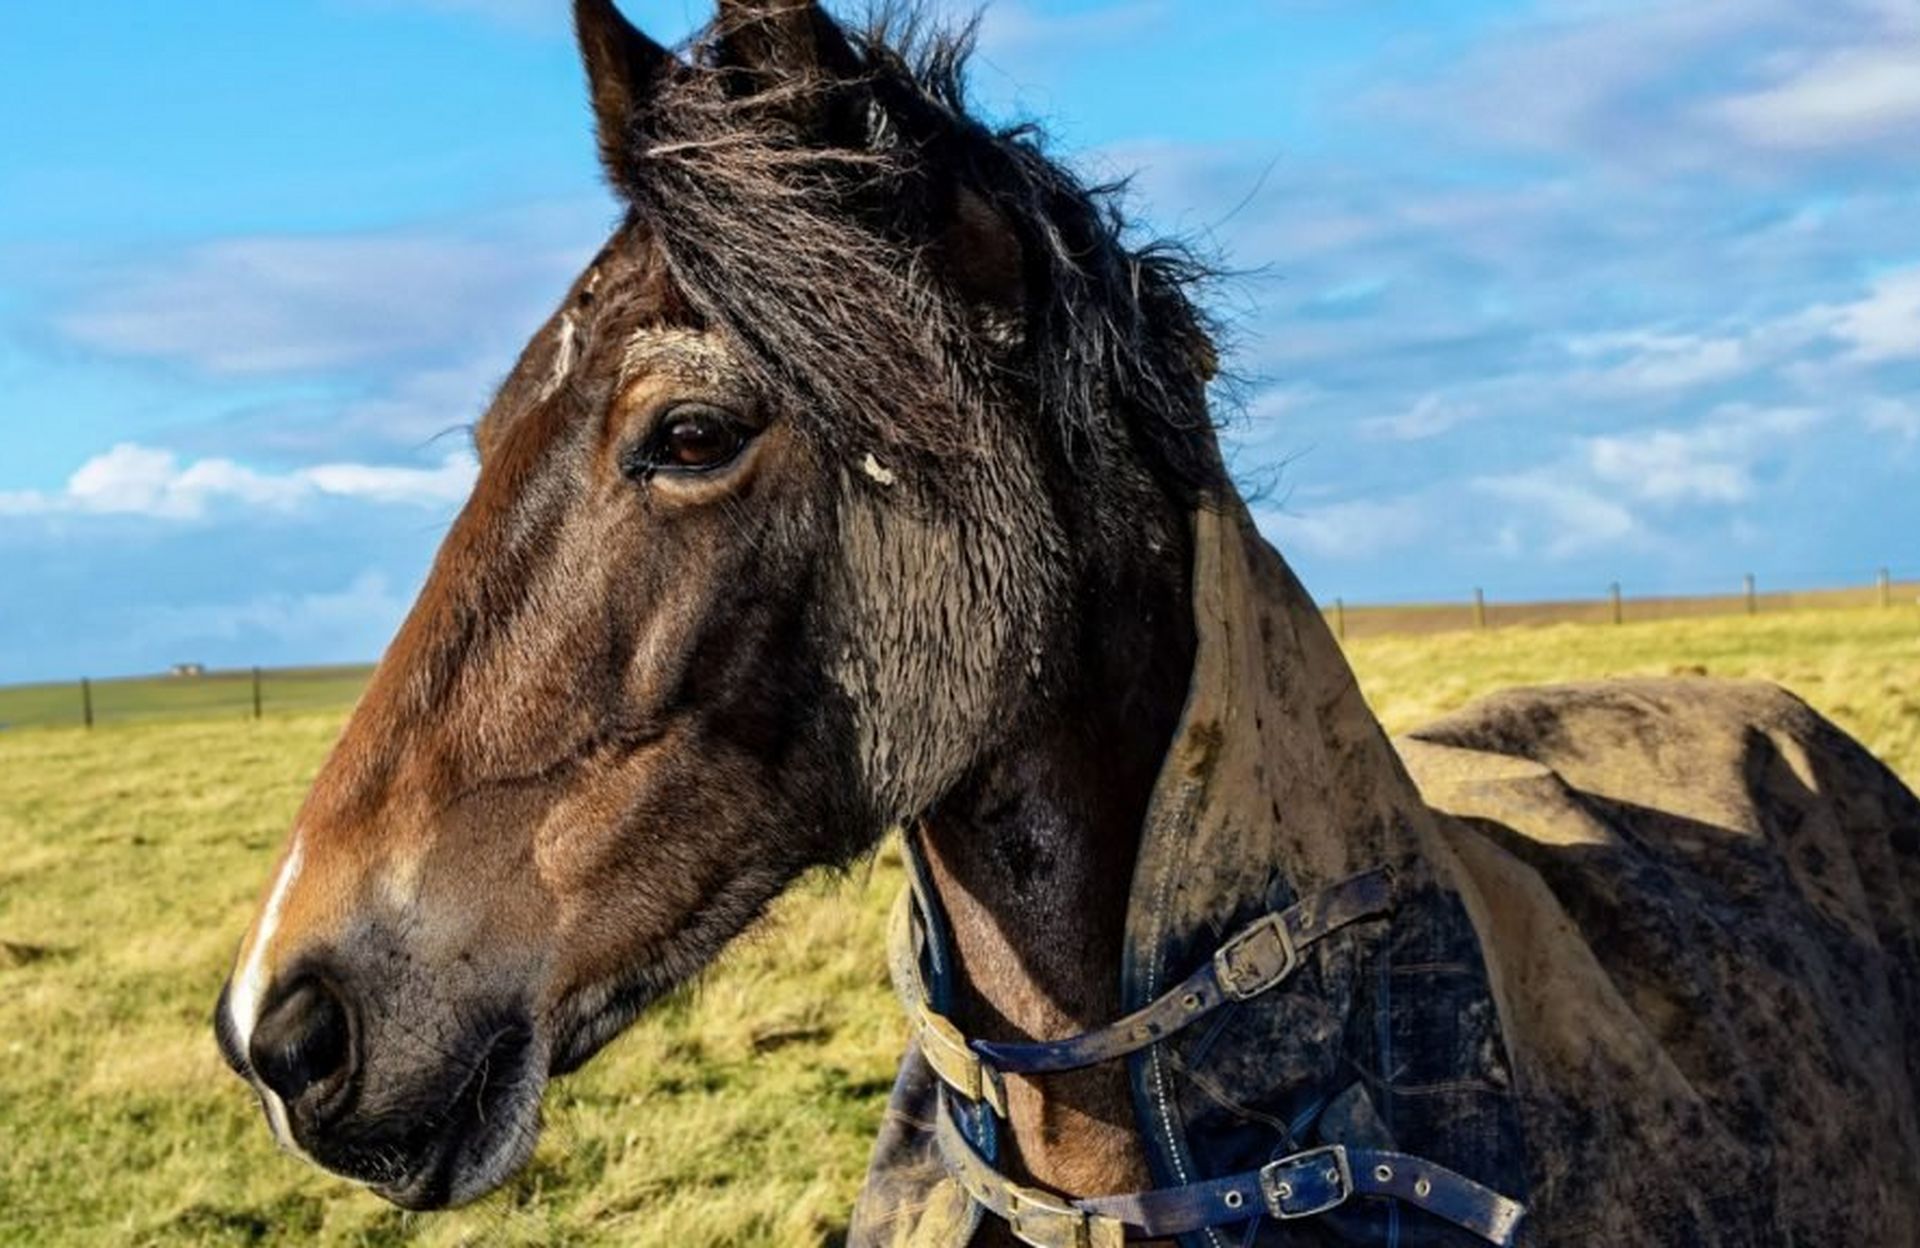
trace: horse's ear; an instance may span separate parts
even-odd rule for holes
[[[825,123],[834,87],[858,75],[861,63],[838,24],[813,0],[719,0],[717,29],[719,58],[724,66],[737,71],[739,94],[765,96],[775,109],[803,126],[817,126]]]
[[[1007,220],[987,199],[965,186],[957,187],[950,217],[936,239],[936,252],[951,283],[969,303],[1011,314],[1025,310],[1027,294],[1025,255],[1021,240]]]
[[[657,88],[665,82],[679,64],[673,54],[634,27],[610,0],[574,0],[574,17],[577,36],[588,79],[601,159],[607,175],[617,189],[629,193],[638,180],[640,163],[636,119]]]

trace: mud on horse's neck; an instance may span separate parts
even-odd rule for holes
[[[925,818],[916,834],[950,925],[958,975],[953,1021],[971,1038],[1017,1041],[1053,1039],[1088,1030],[1120,1014],[1119,976],[1129,891],[1141,829],[1161,763],[1178,723],[1192,672],[1194,645],[1189,543],[1183,516],[1173,515],[1167,530],[1177,536],[1133,566],[1108,561],[1108,582],[1083,594],[1082,671],[1073,693],[1026,741],[980,770]],[[1131,1190],[1149,1183],[1123,1063],[1037,1079],[1009,1077],[1005,1169],[1011,1175],[1079,1195]]]
[[[917,832],[933,883],[950,922],[960,978],[953,1018],[965,1034],[985,1040],[1051,1040],[1088,1030],[1123,1013],[1118,972],[1127,940],[1127,914],[1144,833],[1163,845],[1182,835],[1165,792],[1178,769],[1203,769],[1217,807],[1223,787],[1272,825],[1254,839],[1264,860],[1241,865],[1280,878],[1299,896],[1378,865],[1419,872],[1430,819],[1316,609],[1285,566],[1252,532],[1237,499],[1201,515],[1177,575],[1142,582],[1140,611],[1111,614],[1083,699],[1016,754],[999,760],[947,799]],[[1008,1174],[1082,1197],[1152,1186],[1123,1062],[1034,1080],[1008,1077]]]

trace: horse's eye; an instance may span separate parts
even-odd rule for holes
[[[739,455],[749,439],[749,431],[727,412],[710,407],[688,405],[669,414],[644,456],[643,470],[650,472],[704,472],[724,467]]]
[[[741,447],[743,440],[738,430],[729,423],[704,415],[675,420],[669,427],[664,442],[665,457],[663,466],[697,469],[711,468],[731,460]]]

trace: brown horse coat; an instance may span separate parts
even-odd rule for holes
[[[1194,598],[1200,642],[1189,703],[1154,795],[1132,888],[1122,998],[1133,1009],[1199,964],[1238,926],[1363,869],[1392,865],[1400,898],[1392,917],[1320,942],[1291,981],[1132,1058],[1136,1120],[1161,1185],[1220,1176],[1317,1143],[1392,1148],[1421,1155],[1528,1203],[1523,1243],[1631,1245],[1920,1244],[1920,802],[1860,746],[1791,696],[1771,686],[1699,680],[1609,683],[1508,692],[1390,745],[1311,602],[1235,501],[1197,517]],[[964,1244],[980,1216],[945,1174],[929,1137],[938,1089],[919,1054],[908,1053],[850,1237],[853,1245]],[[1405,1206],[1361,1199],[1320,1218],[1198,1233],[1190,1244],[1473,1244],[1474,1237]]]

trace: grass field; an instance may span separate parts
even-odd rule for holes
[[[255,724],[225,711],[218,718],[166,723],[131,717],[90,734],[69,727],[0,731],[0,1245],[451,1244],[831,1244],[842,1231],[903,1034],[885,985],[880,931],[900,870],[890,852],[854,878],[809,881],[693,991],[658,1009],[594,1063],[550,1094],[550,1130],[534,1165],[506,1192],[467,1212],[423,1217],[405,1215],[275,1152],[251,1099],[218,1062],[206,1023],[213,997],[292,813],[344,712],[283,713]],[[1390,728],[1406,728],[1502,685],[1631,673],[1761,676],[1783,681],[1862,738],[1910,780],[1920,783],[1920,611],[1905,606],[1595,627],[1572,626],[1358,640],[1350,648],[1366,689]]]

